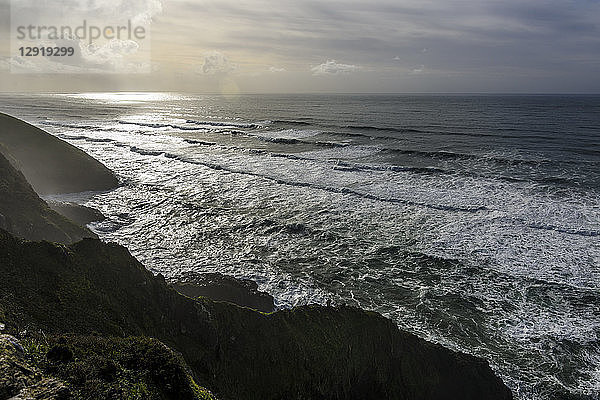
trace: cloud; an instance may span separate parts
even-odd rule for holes
[[[199,77],[194,73],[231,75],[232,68],[242,90],[291,91],[321,90],[322,81],[310,75],[332,76],[352,73],[353,80],[331,80],[329,91],[488,91],[492,90],[507,91],[598,91],[600,80],[597,70],[600,63],[600,1],[576,0],[567,1],[551,0],[528,1],[512,0],[483,2],[475,0],[446,1],[440,0],[376,0],[368,2],[355,0],[310,0],[273,2],[266,0],[91,0],[65,0],[62,4],[95,6],[98,10],[88,22],[99,19],[104,23],[114,24],[122,20],[114,15],[152,16],[164,6],[164,12],[152,22],[152,54],[154,60],[160,60],[165,74],[186,74],[181,78],[160,81],[149,77],[147,87],[160,86],[172,82],[186,88]],[[306,65],[304,74],[292,82],[272,79],[282,65],[289,66]],[[6,5],[0,19],[0,40],[8,50],[10,11]],[[218,50],[239,63],[235,66],[198,52],[197,48]],[[37,9],[45,23],[52,10],[40,6],[39,0],[12,0],[12,3],[29,2]],[[357,66],[370,73],[356,73],[357,69],[340,67],[325,60],[336,60]],[[64,14],[80,23],[82,13],[75,11]],[[458,78],[447,80],[449,74]],[[290,70],[279,75],[293,74]]]
[[[77,19],[85,18],[90,19],[97,19],[125,21],[129,20],[133,23],[138,24],[149,23],[156,14],[161,13],[163,8],[161,0],[92,0],[88,1],[72,0],[65,0],[53,5],[56,7],[45,7],[40,4],[39,0],[13,0],[10,4],[20,10],[27,10],[28,18],[37,19],[44,21],[49,18],[54,19],[64,20],[69,17]]]
[[[425,66],[423,65],[419,65],[421,66],[416,67],[411,70],[411,73],[415,74],[419,74],[423,72],[425,68]]]
[[[83,63],[83,67],[89,67],[123,73],[144,72],[142,69],[147,68],[150,64],[140,64],[127,61],[127,57],[136,54],[140,47],[138,43],[132,40],[120,40],[114,39],[101,46],[93,45],[81,45],[81,51]]]
[[[311,68],[313,75],[334,75],[347,74],[361,69],[361,67],[356,65],[344,64],[338,63],[334,60],[329,60],[324,63]]]
[[[7,62],[12,72],[55,73],[134,73],[151,71],[150,42],[150,30],[149,24],[154,16],[162,11],[162,0],[67,0],[56,2],[55,7],[45,7],[35,0],[12,0],[11,5],[11,22],[13,26],[38,26],[38,34],[21,37],[15,36],[16,31],[10,32],[14,48],[25,47],[63,47],[75,49],[73,55],[56,57],[32,57],[25,59],[13,51],[11,59]],[[129,27],[130,23],[132,28],[144,28],[143,35],[133,35]],[[101,35],[100,31],[113,33]],[[121,33],[121,27],[125,27],[125,32]]]
[[[232,71],[235,69],[235,65],[232,64],[223,53],[216,51],[212,51],[204,54],[204,61],[199,71],[202,74],[208,75],[212,75],[220,73],[227,73]]]
[[[272,66],[269,69],[268,67],[268,71],[272,73],[279,73],[284,72],[287,70],[284,68],[280,68]]]

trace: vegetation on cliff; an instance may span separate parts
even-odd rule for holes
[[[180,352],[193,371],[197,382],[213,391],[221,399],[402,399],[510,399],[511,393],[494,374],[484,360],[451,351],[401,331],[390,321],[376,314],[353,308],[309,306],[268,314],[226,303],[187,298],[169,287],[161,277],[155,277],[121,246],[88,239],[69,246],[21,241],[4,232],[0,232],[0,318],[9,333],[42,331],[50,335],[60,335],[68,332],[80,335],[131,336],[147,336],[156,338]]]
[[[212,394],[197,385],[191,377],[189,369],[178,354],[157,340],[143,337],[118,338],[112,337],[66,335],[62,336],[47,336],[38,334],[29,336],[20,341],[10,335],[0,335],[0,398],[39,399],[51,400],[82,399],[107,400],[119,399],[136,400],[161,400],[166,399],[189,400],[215,400]]]

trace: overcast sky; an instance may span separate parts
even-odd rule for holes
[[[127,42],[111,44],[110,51],[85,52],[79,59],[83,66],[102,65],[94,74],[75,73],[72,60],[50,65],[55,74],[15,74],[10,72],[10,66],[23,61],[10,47],[11,25],[9,0],[0,0],[1,24],[0,82],[2,91],[110,91],[117,90],[215,92],[397,92],[401,93],[428,92],[574,92],[600,93],[600,0],[559,1],[527,0],[480,1],[472,0],[276,0],[86,0],[85,4],[95,4],[95,10],[106,9],[106,13],[94,12],[96,18],[103,18],[109,25],[116,15],[128,14],[150,22],[151,38],[145,73],[137,73],[118,52],[130,52],[139,44]],[[45,1],[37,0],[40,22],[57,8],[41,5]],[[106,73],[111,68],[125,73]],[[65,4],[78,2],[74,0],[61,0]]]

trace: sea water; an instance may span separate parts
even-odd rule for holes
[[[401,328],[448,347],[486,358],[520,399],[548,399],[570,394],[597,399],[600,381],[600,96],[490,96],[274,95],[219,96],[166,93],[0,95],[0,110],[25,120],[86,151],[115,171],[123,185],[111,192],[61,196],[97,208],[108,218],[91,226],[104,240],[122,243],[151,270],[174,280],[185,271],[220,272],[257,281],[261,289],[274,295],[278,308],[310,303],[350,304],[379,312],[393,319]]]

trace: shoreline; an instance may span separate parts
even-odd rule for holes
[[[188,296],[183,296],[170,288],[161,275],[154,276],[123,247],[93,239],[78,241],[67,246],[17,239],[7,232],[0,231],[0,255],[5,266],[16,270],[0,270],[3,276],[0,293],[29,293],[27,298],[13,298],[9,304],[1,304],[0,314],[7,333],[18,336],[25,330],[32,333],[40,329],[56,337],[57,342],[47,353],[26,358],[38,368],[61,382],[59,390],[84,391],[60,371],[48,369],[48,362],[69,366],[82,343],[89,343],[89,339],[66,339],[60,343],[60,335],[71,334],[80,337],[94,331],[104,337],[139,335],[154,337],[184,354],[178,368],[191,368],[191,375],[179,374],[181,388],[192,387],[198,382],[212,391],[222,400],[238,398],[279,398],[295,393],[329,399],[400,398],[439,399],[466,398],[511,399],[512,394],[483,359],[456,352],[426,341],[399,329],[395,323],[379,314],[345,306],[327,307],[313,305],[272,312],[260,312],[226,302],[209,300],[197,295],[210,294],[227,301],[258,305],[266,311],[274,309],[271,296],[257,291],[256,284],[221,276],[189,276],[188,285],[178,285]],[[8,193],[28,185],[24,179],[13,179],[20,174],[7,162],[2,166],[6,174],[4,190]],[[67,206],[67,210],[81,222],[101,216],[86,208]],[[26,199],[32,210],[49,206],[37,196],[32,194]],[[37,347],[42,339],[33,333],[19,339]],[[14,388],[18,393],[40,383],[33,380],[27,386]],[[2,216],[15,220],[9,209],[2,209]],[[109,347],[121,344],[107,338]],[[6,350],[0,357],[13,357]],[[128,385],[121,383],[120,390],[126,390]],[[26,239],[31,239],[27,233],[20,233]]]

